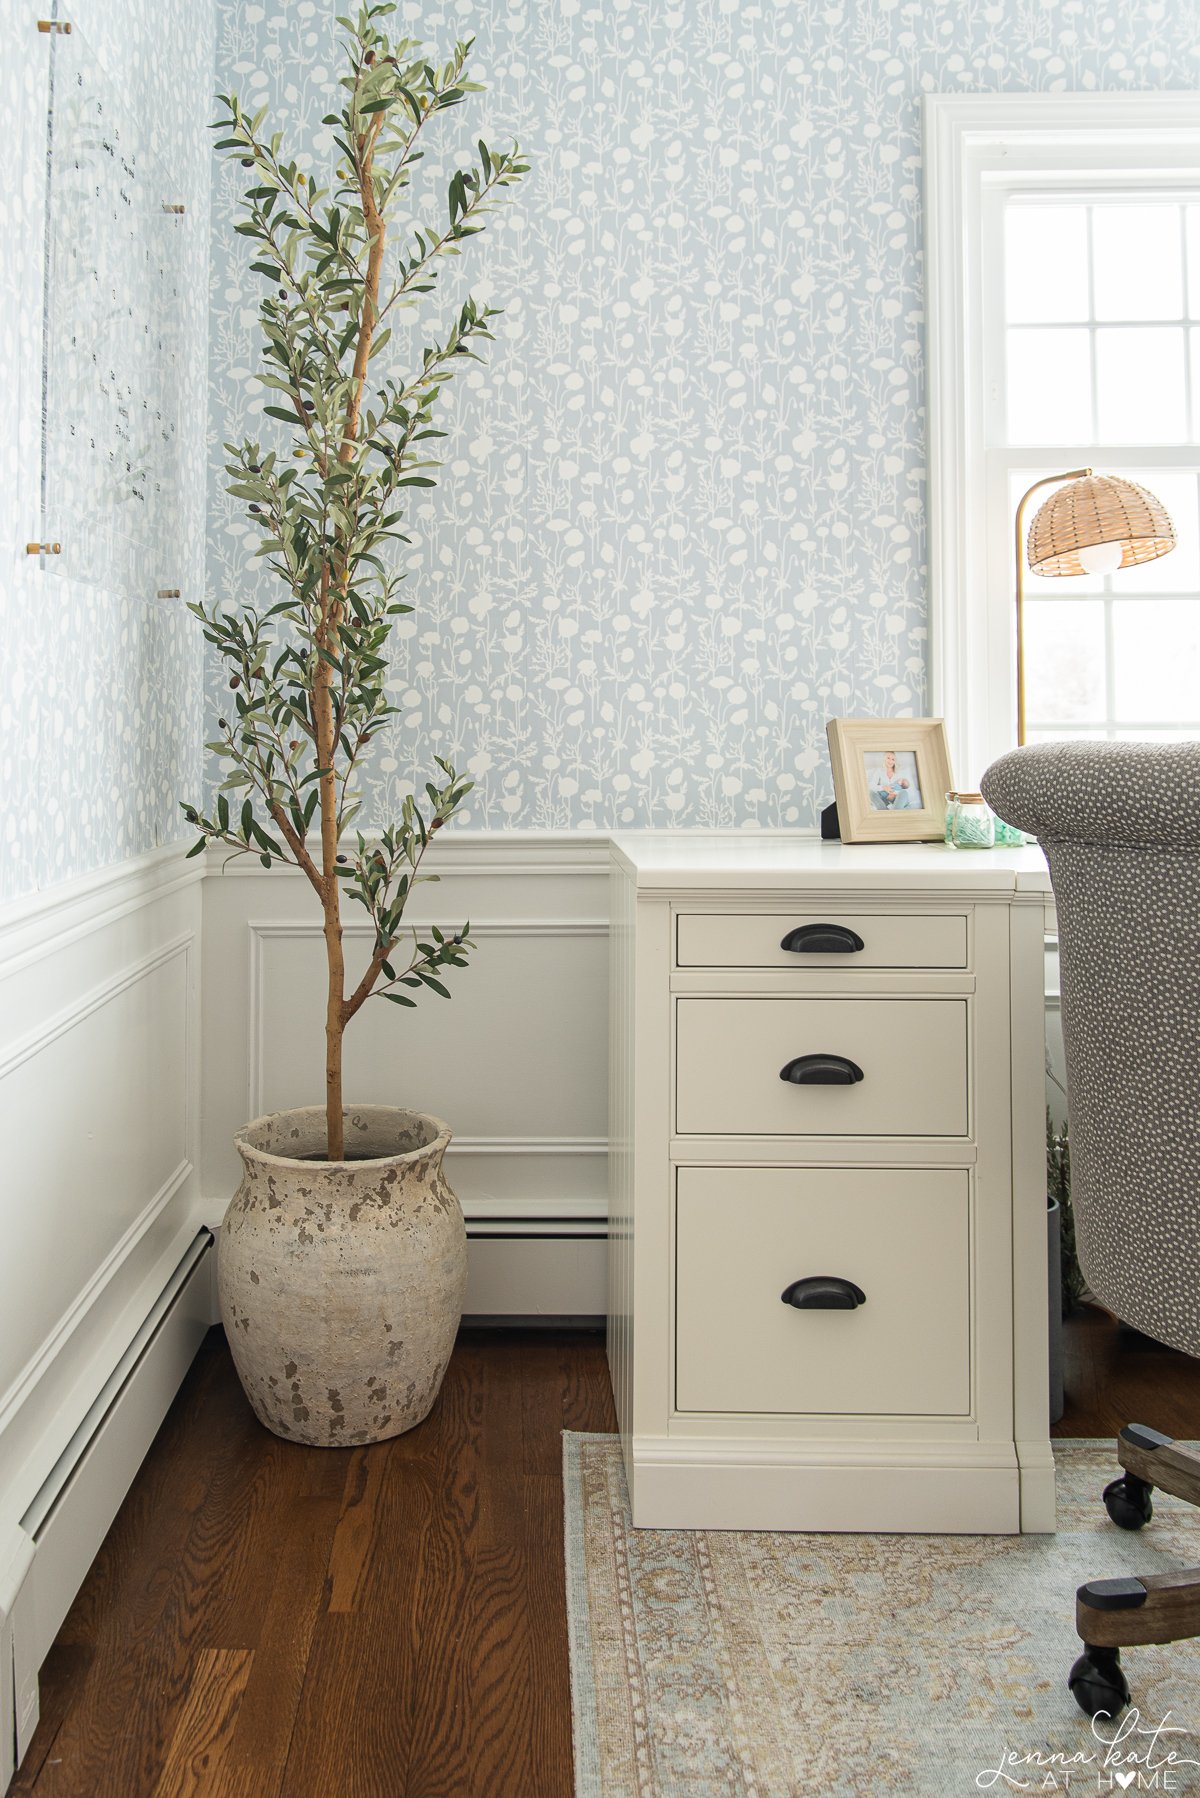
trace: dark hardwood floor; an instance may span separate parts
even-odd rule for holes
[[[12,1790],[45,1798],[171,1798],[184,1794],[287,1798],[571,1798],[571,1721],[563,1571],[560,1431],[615,1428],[602,1337],[593,1333],[465,1330],[440,1399],[428,1422],[410,1435],[365,1450],[311,1451],[281,1442],[259,1427],[242,1398],[219,1330],[210,1333],[42,1669],[42,1722]],[[1200,1437],[1200,1365],[1087,1310],[1067,1326],[1069,1407],[1056,1435],[1105,1436],[1135,1418],[1181,1436]]]
[[[1173,1351],[1135,1330],[1116,1322],[1110,1314],[1094,1306],[1083,1306],[1064,1324],[1066,1409],[1062,1421],[1051,1431],[1054,1436],[1113,1437],[1124,1424],[1138,1420],[1179,1439],[1200,1440],[1200,1361]]]
[[[573,1788],[562,1530],[561,1431],[615,1428],[602,1335],[559,1331],[463,1332],[433,1415],[414,1433],[363,1450],[323,1451],[282,1443],[259,1426],[241,1395],[220,1330],[209,1334],[42,1669],[42,1722],[12,1789],[46,1798],[131,1798],[196,1793],[275,1798],[567,1798]]]

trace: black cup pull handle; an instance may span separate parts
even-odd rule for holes
[[[792,1282],[781,1294],[782,1302],[797,1309],[855,1309],[866,1302],[866,1294],[856,1283],[844,1278],[833,1276],[810,1276]]]
[[[860,1082],[864,1079],[863,1070],[851,1059],[835,1054],[811,1053],[790,1060],[780,1071],[780,1080],[794,1084],[848,1085]]]
[[[862,951],[865,947],[864,940],[853,929],[834,923],[810,923],[792,928],[781,939],[780,947],[784,951],[801,954],[848,954]]]

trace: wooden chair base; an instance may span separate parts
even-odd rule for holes
[[[1069,1685],[1079,1704],[1089,1715],[1106,1714],[1114,1717],[1129,1703],[1130,1693],[1120,1663],[1120,1648],[1165,1643],[1200,1636],[1200,1567],[1175,1572],[1089,1581],[1077,1590],[1076,1628],[1086,1648],[1070,1672]],[[1125,1528],[1140,1528],[1152,1516],[1150,1493],[1155,1487],[1200,1505],[1200,1454],[1145,1426],[1132,1424],[1122,1430],[1116,1447],[1125,1475],[1105,1490],[1105,1503],[1113,1520]]]

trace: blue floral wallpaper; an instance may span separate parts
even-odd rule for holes
[[[36,30],[49,5],[28,0],[0,0],[0,110],[11,144],[0,186],[0,368],[0,609],[4,617],[5,673],[0,685],[0,746],[6,774],[0,786],[0,901],[124,860],[180,836],[177,794],[202,778],[202,641],[182,601],[156,601],[152,590],[128,581],[109,586],[66,580],[26,555],[25,544],[40,532],[42,318],[48,37]],[[65,12],[87,52],[99,61],[157,167],[171,174],[172,201],[187,206],[177,233],[184,304],[178,322],[183,503],[173,524],[178,539],[171,558],[185,593],[202,592],[204,551],[208,213],[211,155],[205,126],[212,112],[212,0],[74,0]]]
[[[415,615],[402,622],[391,686],[402,713],[366,772],[370,815],[381,821],[437,751],[474,771],[470,822],[492,826],[810,824],[828,786],[822,725],[831,710],[911,712],[923,706],[926,657],[919,97],[925,90],[1198,87],[1199,0],[868,0],[820,6],[770,0],[463,0],[400,8],[404,27],[438,44],[474,30],[485,97],[451,119],[445,157],[428,165],[432,200],[464,134],[517,135],[535,155],[534,173],[447,284],[508,307],[488,363],[458,383],[444,483],[414,509],[408,562]],[[20,148],[0,183],[0,364],[17,375],[0,382],[0,585],[6,628],[6,677],[0,684],[0,901],[81,874],[179,837],[175,800],[203,779],[202,643],[183,607],[132,588],[65,582],[23,554],[38,520],[45,42],[29,0],[1,0],[0,110]],[[214,1],[169,0],[77,0],[70,15],[138,116],[188,209],[182,237],[180,585],[235,600],[256,580],[243,521],[222,491],[218,444],[254,420],[254,289],[232,238],[231,170],[215,175],[207,126],[218,86],[270,102],[282,127],[316,157],[334,62],[335,0]]]
[[[474,31],[485,97],[451,117],[446,157],[425,162],[430,199],[470,136],[516,137],[534,154],[535,170],[451,278],[441,306],[468,289],[508,308],[487,366],[459,384],[442,486],[414,508],[408,565],[414,616],[402,622],[390,687],[403,712],[367,771],[368,813],[381,822],[436,751],[475,773],[470,822],[489,826],[810,825],[829,790],[823,726],[830,712],[915,713],[925,704],[926,594],[919,97],[929,91],[1184,87],[1200,84],[1200,10],[1194,0],[603,0],[463,0],[399,7],[405,28],[440,47]],[[218,0],[217,73],[250,102],[267,102],[286,138],[316,160],[328,152],[320,121],[337,68],[333,0]],[[226,169],[214,185],[212,440],[256,430],[254,284],[230,230],[236,185]],[[209,589],[230,599],[251,589],[250,539],[214,464],[210,492]],[[398,363],[421,339],[392,337]]]

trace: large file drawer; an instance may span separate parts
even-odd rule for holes
[[[968,1132],[968,1004],[965,998],[908,999],[686,998],[676,1000],[676,1129],[680,1135],[963,1136]],[[780,1076],[787,1067],[802,1076],[801,1084]]]
[[[687,1412],[955,1416],[970,1412],[969,1178],[965,1169],[728,1168],[679,1168],[676,1204],[676,1407]],[[825,1276],[857,1288],[864,1300],[852,1309],[795,1308],[780,1297],[794,1282]]]

